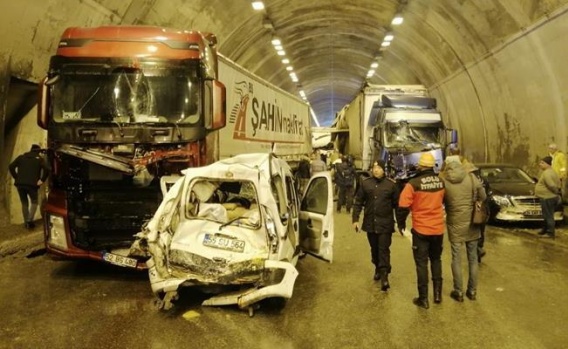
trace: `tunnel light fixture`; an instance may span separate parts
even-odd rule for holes
[[[400,13],[396,13],[392,21],[391,22],[392,25],[398,25],[402,24],[404,20],[402,14]]]
[[[275,45],[274,47],[277,51],[282,50],[283,50],[283,46],[281,45]]]
[[[379,66],[378,62],[373,62],[370,67],[373,69],[379,68],[377,67]]]
[[[285,54],[286,54],[284,50],[278,50],[277,53],[279,56],[285,56]]]
[[[299,93],[302,98],[305,99],[307,98],[305,93],[304,90],[300,90]]]
[[[291,66],[287,66],[286,69],[288,71],[293,71],[293,67]]]
[[[277,46],[282,45],[282,42],[280,38],[276,36],[273,36],[271,42],[273,46]]]
[[[394,38],[394,34],[391,32],[387,32],[385,35],[384,39],[382,40],[387,41],[392,41]]]
[[[299,81],[297,76],[296,73],[291,73],[289,74],[293,82],[297,82]]]
[[[267,17],[263,18],[262,24],[265,29],[274,30],[274,26],[271,20]]]
[[[367,76],[368,78],[372,77],[375,73],[375,70],[372,69],[368,71]]]
[[[383,41],[381,44],[382,47],[387,47],[391,45],[391,42],[389,41]]]
[[[281,62],[286,65],[290,63],[290,60],[287,58],[283,58]]]
[[[315,123],[318,128],[320,125],[318,121],[318,120],[317,116],[312,108],[310,108],[310,112]]]
[[[253,1],[252,4],[251,4],[254,10],[259,11],[264,10],[265,6],[263,2],[261,1]]]

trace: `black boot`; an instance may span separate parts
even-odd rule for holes
[[[427,298],[418,297],[413,299],[413,304],[414,304],[425,309],[429,309],[429,303]]]
[[[377,266],[375,269],[375,272],[373,278],[375,281],[380,280],[381,276],[380,272]]]
[[[441,303],[442,299],[442,281],[434,281],[433,285],[434,297],[434,303],[438,304]]]
[[[381,286],[381,290],[383,291],[387,291],[390,287],[390,285],[388,279],[388,274],[385,269],[380,272]]]

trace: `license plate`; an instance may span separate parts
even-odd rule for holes
[[[226,237],[224,236],[220,236],[213,234],[206,233],[203,240],[203,245],[206,246],[226,250],[237,252],[243,252],[245,247],[245,241]]]
[[[103,260],[104,260],[109,263],[120,266],[127,267],[136,268],[137,264],[137,260],[133,258],[126,257],[110,253],[103,253]]]
[[[542,211],[540,210],[528,210],[524,212],[525,217],[526,216],[540,216],[542,215]]]

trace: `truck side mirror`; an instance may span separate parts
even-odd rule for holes
[[[205,104],[205,128],[210,131],[217,130],[224,127],[226,124],[226,89],[224,85],[217,80],[209,80],[205,82],[206,95]]]
[[[449,143],[452,144],[457,144],[458,140],[458,135],[457,130],[453,129],[448,129],[446,130],[449,134],[449,139],[450,139]]]
[[[47,84],[48,78],[49,77],[45,77],[39,84],[38,93],[38,97],[37,120],[37,125],[43,129],[47,129],[49,121],[48,116],[49,105],[48,98],[48,90],[49,88]]]

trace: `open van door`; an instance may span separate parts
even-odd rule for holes
[[[329,171],[316,173],[309,181],[302,198],[299,218],[300,226],[299,232],[300,238],[300,246],[303,251],[327,261],[332,262],[333,254],[334,225],[333,216],[334,208],[332,179]]]

